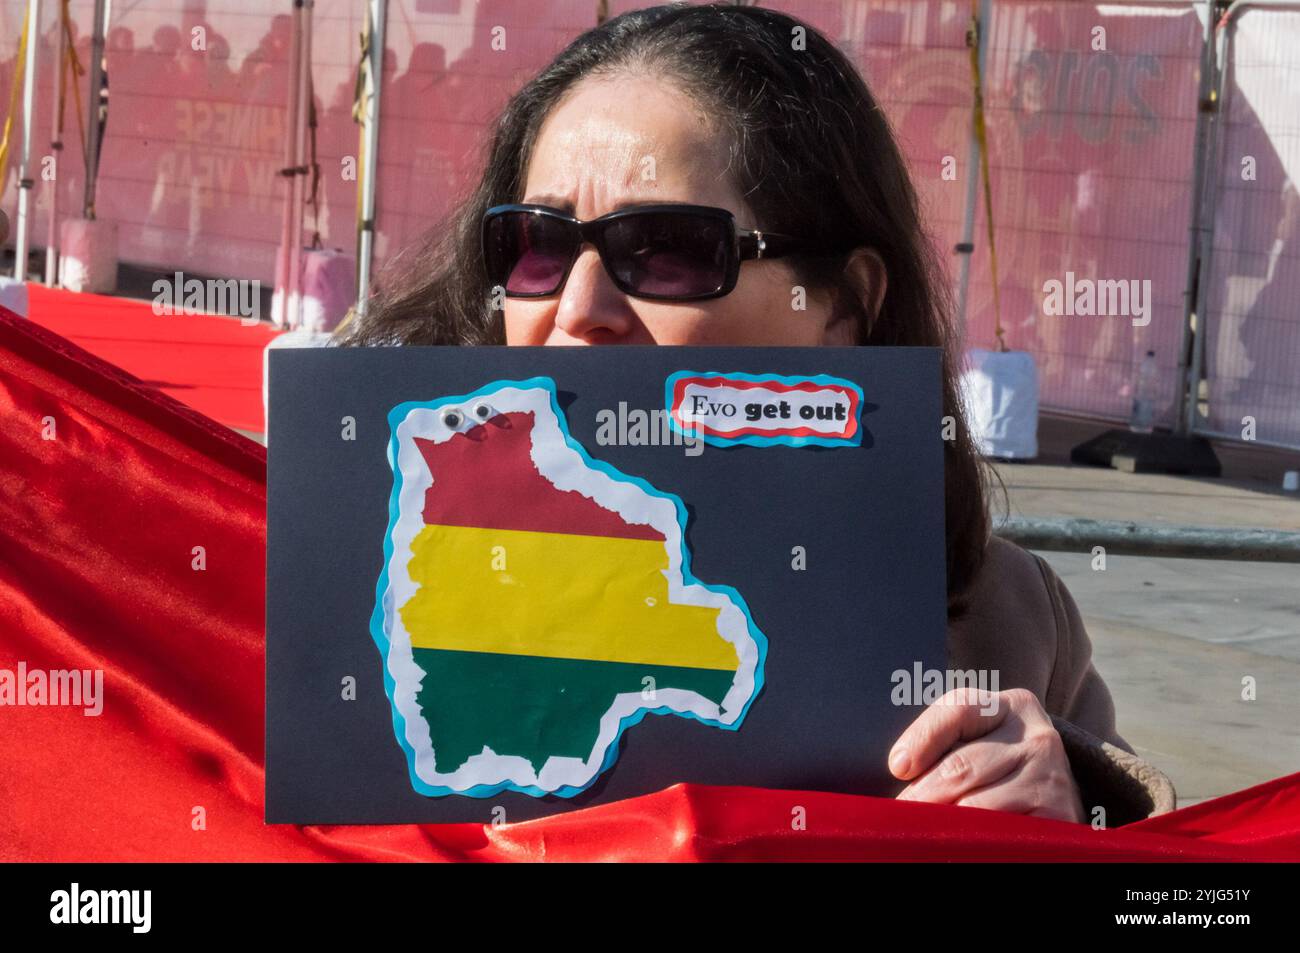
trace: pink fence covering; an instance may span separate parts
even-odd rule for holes
[[[1190,4],[1099,4],[1000,0],[991,7],[985,89],[1002,318],[1008,346],[1033,352],[1039,366],[1042,407],[1120,418],[1128,415],[1135,368],[1147,350],[1155,350],[1163,387],[1159,422],[1171,423],[1183,310],[1196,110],[1196,77],[1204,31]],[[851,4],[793,1],[774,4],[813,23],[852,54],[897,130],[926,206],[928,224],[938,248],[949,253],[961,238],[973,83],[966,41],[970,4],[940,0]],[[1149,320],[1130,314],[1055,316],[1044,313],[1044,283],[1067,283],[1070,272],[1079,280],[1149,280],[1151,297]],[[967,344],[986,347],[994,344],[995,319],[983,202],[976,223],[967,323]],[[945,155],[956,160],[956,179],[943,177]],[[960,262],[949,254],[954,279]]]
[[[161,0],[155,3],[115,2],[105,43],[111,105],[99,176],[97,215],[119,223],[120,259],[131,264],[272,282],[284,191],[278,170],[283,166],[292,4],[233,0]],[[381,261],[444,216],[472,174],[483,129],[522,81],[546,63],[567,41],[595,23],[595,3],[570,0],[392,0],[385,61],[379,178],[377,259]],[[316,0],[313,21],[313,82],[318,121],[319,215],[305,214],[308,236],[317,221],[324,243],[355,253],[359,129],[351,115],[365,6],[357,0]],[[56,2],[46,2],[36,38],[38,81],[35,165],[50,151]],[[68,96],[64,154],[57,181],[61,216],[80,213],[84,179],[81,160],[83,115]],[[0,90],[7,95],[26,5],[25,0],[0,0]],[[72,2],[80,61],[89,66],[92,0]],[[44,248],[52,183],[40,181],[36,190],[32,245]],[[13,218],[17,164],[15,154],[0,202]]]
[[[1202,24],[1191,2],[1086,3],[1055,0],[997,0],[993,7],[985,85],[1003,323],[1008,344],[1036,355],[1044,408],[1115,418],[1127,416],[1136,365],[1153,349],[1160,372],[1158,424],[1172,424],[1184,301]],[[121,258],[138,264],[271,282],[280,223],[290,4],[241,0],[158,0],[114,3],[107,53],[112,105],[101,172],[99,215],[121,222]],[[377,265],[445,216],[477,174],[485,128],[514,89],[596,18],[597,0],[391,0],[385,61],[376,246]],[[901,138],[926,209],[928,226],[956,278],[965,199],[972,83],[966,36],[971,4],[963,0],[776,0],[763,4],[791,12],[825,32],[859,64]],[[1292,241],[1270,259],[1279,222],[1281,179],[1265,189],[1230,189],[1222,195],[1209,353],[1213,424],[1231,433],[1246,401],[1282,442],[1300,443],[1295,386],[1300,319],[1284,310],[1300,280]],[[315,221],[326,244],[354,253],[357,185],[348,170],[360,150],[352,103],[365,5],[358,0],[315,0],[313,86],[318,113],[319,213],[305,216],[309,236]],[[1260,114],[1249,94],[1230,100],[1225,148],[1234,155],[1251,143],[1266,175],[1280,136],[1296,136],[1295,115]],[[1123,280],[1139,293],[1123,314],[1045,314],[1045,285]],[[969,293],[967,344],[988,347],[995,339],[990,264],[981,202]],[[1295,86],[1263,46],[1278,23],[1300,30],[1300,13],[1250,14],[1236,48],[1253,69],[1274,70],[1263,86],[1294,98]],[[81,206],[78,119],[70,102],[66,151],[58,183],[64,213]],[[7,91],[25,0],[0,0],[0,91]],[[48,3],[40,34],[38,133],[48,139],[54,3]],[[50,184],[37,189],[33,245],[44,246]],[[75,0],[79,54],[87,61],[91,0]],[[1275,389],[1251,398],[1248,384],[1264,379]],[[611,16],[644,4],[611,0]],[[9,185],[1,201],[12,213],[15,190]]]

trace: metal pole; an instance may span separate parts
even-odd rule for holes
[[[298,60],[298,91],[294,131],[295,152],[291,202],[292,222],[289,268],[287,283],[289,294],[285,320],[289,328],[297,328],[301,322],[301,254],[306,178],[305,174],[307,119],[311,105],[310,99],[312,92],[310,84],[312,16],[314,0],[300,0],[302,11],[301,48]]]
[[[1202,214],[1196,294],[1196,330],[1192,342],[1191,362],[1187,375],[1187,388],[1184,415],[1185,432],[1190,434],[1196,431],[1200,385],[1204,359],[1205,344],[1209,331],[1208,299],[1213,257],[1213,238],[1219,165],[1218,157],[1220,117],[1223,106],[1224,84],[1223,79],[1226,69],[1224,41],[1229,29],[1226,25],[1216,35],[1218,53],[1215,71],[1215,92],[1208,125],[1207,163],[1204,207]]]
[[[52,117],[51,150],[52,172],[45,270],[45,285],[53,287],[58,284],[57,271],[59,249],[58,220],[59,192],[59,162],[63,147],[60,124],[66,90],[64,64],[66,44],[62,0],[57,0],[55,17],[56,31],[58,38],[54,63],[54,81],[55,99]]]
[[[359,317],[365,314],[371,277],[375,222],[375,206],[381,97],[383,82],[383,66],[388,0],[369,0],[371,31],[369,55],[371,88],[366,96],[364,117],[365,125],[365,179],[362,192],[362,220],[358,245],[358,293],[356,312]]]
[[[1184,295],[1184,313],[1178,357],[1178,383],[1174,407],[1175,433],[1186,436],[1191,432],[1191,422],[1187,409],[1190,401],[1193,407],[1196,386],[1193,382],[1195,364],[1190,359],[1192,319],[1196,314],[1198,336],[1204,325],[1196,292],[1203,241],[1203,217],[1206,213],[1206,171],[1208,132],[1215,101],[1212,96],[1216,87],[1215,26],[1214,0],[1205,0],[1205,22],[1197,101],[1198,109],[1196,122],[1189,231],[1187,274]]]
[[[22,281],[26,279],[30,193],[34,183],[30,176],[30,161],[32,148],[35,88],[35,67],[39,37],[39,23],[40,5],[39,0],[29,0],[27,14],[27,37],[24,70],[23,121],[23,137],[18,176],[18,199],[15,246],[15,279]]]
[[[92,28],[92,46],[87,107],[88,113],[86,150],[87,154],[87,165],[84,195],[83,215],[88,220],[95,220],[96,183],[99,158],[99,113],[101,105],[101,93],[103,82],[103,60],[106,7],[106,0],[95,0]]]
[[[961,257],[956,319],[958,339],[964,343],[965,338],[970,272],[974,248],[973,238],[978,200],[978,190],[981,162],[979,141],[976,132],[975,117],[972,111],[968,149],[968,166],[962,238],[956,250]],[[981,0],[977,30],[978,56],[981,78],[985,73],[992,0]]]
[[[994,533],[1028,549],[1088,553],[1096,546],[1102,546],[1109,555],[1300,563],[1300,533],[1258,529],[1201,527],[1083,519],[1009,518],[994,526]]]
[[[298,243],[293,231],[293,207],[297,162],[295,153],[298,103],[302,17],[302,0],[295,0],[293,6],[289,66],[288,102],[286,107],[284,166],[281,172],[285,186],[285,201],[282,220],[282,230],[276,268],[278,314],[273,314],[274,323],[280,326],[288,326],[291,287],[290,276],[291,248]]]

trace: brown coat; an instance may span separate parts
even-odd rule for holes
[[[997,537],[992,537],[986,551],[985,562],[970,591],[966,612],[948,626],[948,659],[950,668],[997,670],[1000,690],[1023,688],[1032,692],[1047,711],[1062,739],[1090,821],[1097,805],[1104,807],[1107,828],[1174,810],[1176,794],[1167,776],[1135,755],[1132,748],[1116,731],[1114,706],[1107,687],[1091,663],[1091,645],[1075,602],[1063,583],[1043,559]]]

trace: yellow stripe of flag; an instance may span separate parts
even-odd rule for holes
[[[668,602],[666,546],[662,541],[427,524],[413,541],[409,577],[421,588],[399,611],[414,647],[735,671],[739,664],[735,648],[717,633],[717,609]]]

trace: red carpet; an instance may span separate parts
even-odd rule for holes
[[[1300,774],[1113,831],[977,809],[820,793],[680,785],[647,796],[515,825],[266,826],[263,819],[265,520],[265,452],[262,447],[177,404],[38,326],[0,314],[0,670],[98,669],[103,671],[102,713],[34,704],[0,709],[0,860],[735,860],[739,859],[1010,860],[1300,860]],[[195,546],[205,547],[206,568],[194,569]],[[792,826],[793,807],[803,807],[804,829]]]
[[[29,318],[226,426],[261,433],[264,429],[262,402],[262,349],[279,333],[263,323],[250,327],[241,326],[239,319],[212,315],[155,315],[149,301],[76,293],[29,283]]]

